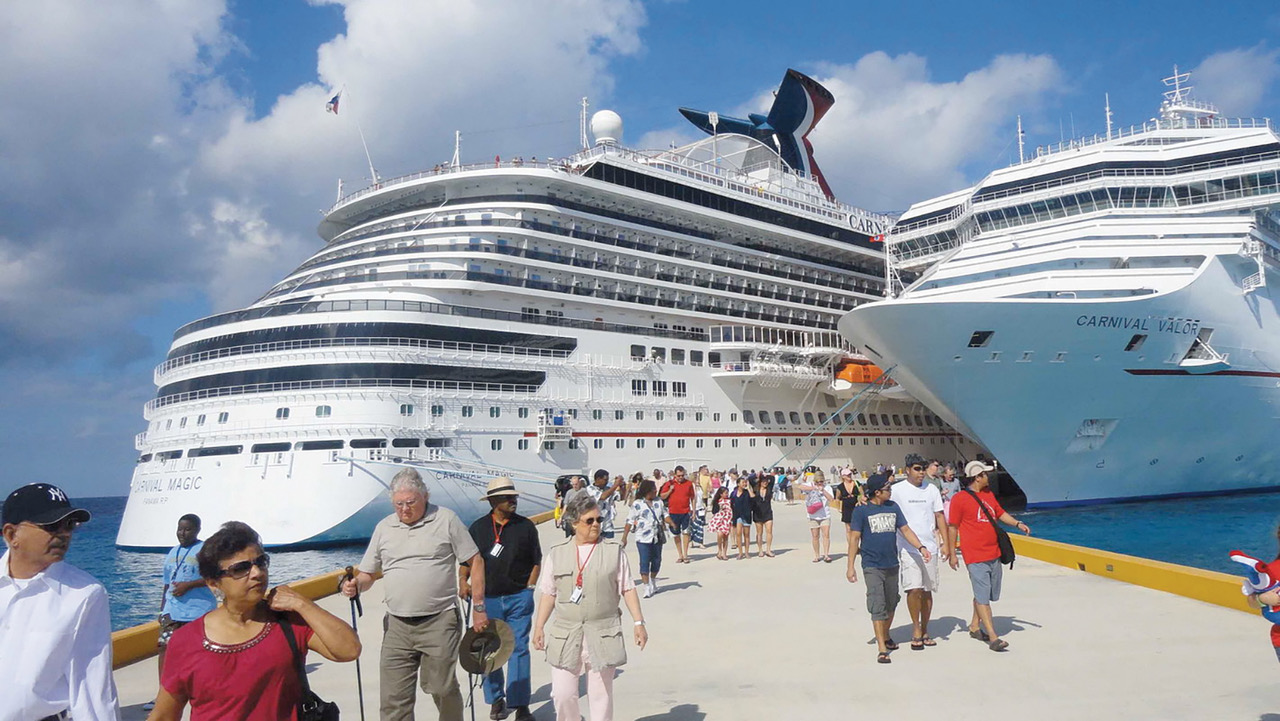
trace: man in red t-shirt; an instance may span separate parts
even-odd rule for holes
[[[988,642],[992,651],[1004,651],[1009,643],[999,638],[992,623],[991,602],[999,600],[1002,578],[1002,567],[995,529],[987,516],[1015,527],[1029,535],[1031,530],[1004,510],[989,489],[989,472],[994,471],[994,467],[977,460],[967,463],[962,483],[963,489],[952,498],[949,510],[948,529],[951,547],[955,549],[957,533],[974,594],[972,619],[969,625],[970,637]],[[952,554],[949,562],[953,570],[958,568],[957,554]]]
[[[670,480],[662,486],[660,497],[666,504],[675,527],[674,540],[679,563],[689,563],[688,553],[690,544],[689,534],[694,491],[694,483],[685,476],[684,466],[676,466]]]

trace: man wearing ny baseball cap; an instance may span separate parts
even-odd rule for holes
[[[36,482],[17,489],[6,498],[2,512],[2,532],[7,549],[0,562],[0,667],[7,673],[5,693],[0,694],[0,719],[119,719],[119,703],[113,679],[108,596],[102,584],[88,574],[64,561],[75,527],[91,519],[90,512],[74,506],[60,487]]]

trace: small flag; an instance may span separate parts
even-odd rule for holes
[[[341,94],[341,90],[327,102],[325,107],[326,111],[334,114],[338,114],[339,104]]]
[[[885,238],[885,234],[875,235],[870,237],[870,242],[876,243],[880,242],[884,242]]]

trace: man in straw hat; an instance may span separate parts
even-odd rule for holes
[[[491,512],[475,521],[468,529],[484,560],[485,603],[490,619],[503,621],[510,626],[514,641],[504,685],[504,672],[500,666],[484,676],[484,700],[491,705],[490,719],[505,719],[515,708],[516,720],[533,719],[528,707],[531,693],[529,639],[534,609],[533,589],[538,579],[542,554],[535,523],[516,513],[519,493],[509,477],[499,477],[491,480],[483,497],[491,506]],[[464,595],[470,591],[470,567],[463,563],[461,570]]]

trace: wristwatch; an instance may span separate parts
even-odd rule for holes
[[[486,609],[485,603],[477,603],[473,605],[473,611],[478,612],[484,613]]]
[[[638,627],[643,626],[647,625],[646,624],[644,620],[638,620],[634,622],[634,625]]]

